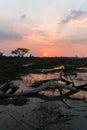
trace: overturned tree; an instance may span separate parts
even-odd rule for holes
[[[45,80],[36,82],[31,85],[32,89],[29,89],[25,91],[21,92],[17,92],[17,91],[19,87],[14,85],[13,83],[9,81],[8,83],[2,85],[0,89],[0,99],[15,99],[17,97],[33,97],[40,98],[44,100],[62,100],[62,102],[64,98],[66,98],[72,100],[82,100],[86,102],[85,97],[84,95],[83,99],[79,99],[73,98],[71,96],[81,91],[81,90],[83,91],[87,91],[87,83],[82,85],[75,86],[75,84],[74,83],[71,75],[77,76],[76,75],[75,69],[70,69],[69,74],[68,72],[67,74],[68,68],[66,72],[66,70],[63,70],[66,68],[62,69],[58,78],[50,79]],[[41,92],[46,91],[48,90],[59,90],[60,94],[61,95],[55,96],[50,96],[42,94]],[[63,88],[64,89],[65,89],[69,90],[64,93],[62,93]],[[73,72],[74,70],[74,74]]]

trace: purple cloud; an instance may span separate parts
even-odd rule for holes
[[[87,12],[79,10],[75,10],[71,11],[71,12],[69,16],[68,16],[58,24],[64,24],[68,23],[72,20],[73,21],[78,20],[79,21],[87,17]]]
[[[24,14],[20,16],[23,20],[24,19],[28,16],[25,14]]]
[[[21,40],[22,38],[23,37],[19,34],[12,32],[11,32],[7,31],[9,32],[1,30],[0,33],[0,40]]]

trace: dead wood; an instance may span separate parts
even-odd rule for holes
[[[24,96],[25,95],[26,96],[30,94],[35,94],[39,92],[47,89],[48,88],[53,86],[57,89],[59,89],[59,91],[64,88],[65,89],[77,91],[78,90],[74,87],[63,84],[61,84],[55,81],[49,81],[45,83],[44,83],[40,86],[37,88],[36,88],[22,92],[21,92],[15,95],[20,95]]]
[[[7,83],[3,85],[2,86],[0,89],[0,96],[1,100],[3,98],[8,98],[12,97],[12,98],[20,96],[34,97],[38,97],[38,98],[54,100],[63,99],[65,98],[72,99],[70,96],[74,94],[75,94],[81,90],[86,91],[87,91],[87,83],[82,85],[76,86],[75,85],[73,81],[70,76],[70,73],[69,76],[71,81],[70,81],[65,78],[64,77],[63,71],[61,71],[59,76],[58,78],[50,79],[45,80],[34,83],[31,85],[32,89],[29,89],[29,90],[17,93],[14,93],[17,91],[18,87],[13,85],[12,83]],[[51,89],[55,89],[53,90],[58,89],[60,91],[60,95],[53,98],[40,94],[41,91],[49,90]],[[67,89],[70,91],[68,92],[67,92],[64,94],[63,95],[61,90],[63,89]],[[64,82],[63,84],[58,82],[60,81]],[[10,89],[11,89],[11,91],[7,91]]]

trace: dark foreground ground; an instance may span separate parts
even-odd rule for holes
[[[0,130],[87,130],[87,103],[84,102],[79,100],[80,101],[75,101],[64,99],[66,103],[70,105],[70,109],[67,108],[66,104],[65,104],[61,101],[47,101],[37,98],[28,98],[26,99],[18,99],[14,102],[10,100],[8,101],[2,101],[2,99],[0,99]],[[41,70],[45,69],[49,69],[64,65],[65,64],[69,64],[80,65],[86,67],[87,67],[86,60],[87,62],[87,58],[62,58],[64,57],[58,58],[22,58],[22,59],[18,57],[4,57],[0,58],[0,84],[2,84],[8,81],[8,80],[12,80],[21,79],[20,77],[23,75],[25,75],[33,73],[39,73],[37,74],[46,73]]]
[[[28,99],[28,101],[25,105],[21,106],[15,106],[10,104],[5,106],[1,105],[0,106],[0,130],[87,130],[87,104],[86,104],[81,101],[76,102],[70,101],[67,100],[68,104],[72,106],[72,108],[71,109],[67,109],[65,105],[60,101],[55,101],[53,102],[49,101],[45,101],[38,99]]]

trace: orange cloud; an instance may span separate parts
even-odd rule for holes
[[[56,56],[71,56],[80,55],[78,56],[85,55],[86,57],[86,51],[87,45],[82,42],[86,43],[87,39],[85,38],[86,34],[86,30],[78,31],[78,33],[76,32],[77,28],[75,28],[75,32],[74,33],[74,28],[70,26],[74,23],[69,23],[69,25],[62,31],[64,32],[55,33],[57,32],[52,30],[53,26],[49,26],[51,27],[46,30],[46,26],[45,25],[45,30],[43,26],[39,26],[33,27],[32,25],[26,24],[20,26],[21,30],[21,32],[19,29],[18,33],[22,38],[19,40],[15,40],[13,39],[6,41],[3,40],[0,44],[0,49],[10,53],[10,51],[15,49],[19,47],[29,48],[32,55],[37,56],[44,56],[44,55],[46,52],[49,57]],[[56,28],[55,25],[54,23],[54,28]],[[76,26],[76,25],[77,24],[73,25]],[[82,40],[80,39],[81,37],[82,39]],[[49,30],[51,29],[52,31]],[[24,33],[23,31],[24,29]]]

